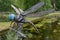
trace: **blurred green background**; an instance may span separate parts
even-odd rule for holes
[[[60,0],[0,0],[0,11],[4,11],[2,12],[7,11],[12,11],[12,9],[10,5],[13,4],[18,7],[19,7],[24,10],[28,9],[29,8],[33,5],[39,2],[43,2],[41,1],[45,2],[45,6],[39,10],[45,10],[49,9],[54,8],[57,10],[60,10],[60,6],[59,3],[60,5]]]

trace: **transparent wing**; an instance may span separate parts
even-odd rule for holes
[[[30,13],[35,11],[44,5],[44,2],[41,2],[37,4],[28,9],[22,13],[22,15],[26,15]]]
[[[10,6],[15,10],[15,12],[19,15],[20,15],[20,11],[13,5]]]
[[[19,8],[20,13],[22,14],[24,11],[23,10]]]
[[[52,10],[48,10],[35,13],[31,13],[26,16],[30,17],[39,17],[50,13],[55,11],[55,9],[50,9]]]

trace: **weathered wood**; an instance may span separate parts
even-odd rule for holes
[[[58,15],[59,15],[59,13],[58,14],[47,15],[47,16],[41,18],[37,18],[30,21],[33,22],[37,26],[37,28],[40,28],[40,26],[43,26],[46,23],[48,22],[49,23],[55,22],[58,18],[60,18]],[[23,24],[23,27],[26,28],[30,27],[31,25],[29,25],[27,22],[26,24]],[[9,27],[5,29],[2,30],[0,30],[0,33],[3,32],[6,30],[6,31],[9,30]],[[33,27],[31,28],[33,30]],[[53,16],[52,18],[51,16]],[[50,16],[48,17],[48,16]],[[50,17],[51,17],[51,18]],[[57,17],[57,18],[56,17]]]
[[[32,20],[31,21],[31,22],[36,23],[41,20],[38,20],[41,18],[37,18]],[[0,32],[4,31],[9,29],[9,25],[6,29],[4,26],[5,29],[0,30]],[[23,27],[29,26],[29,24],[22,24],[26,26]]]

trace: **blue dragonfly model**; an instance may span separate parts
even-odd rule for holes
[[[10,30],[14,30],[16,33],[16,39],[14,40],[18,40],[18,37],[21,36],[22,38],[22,40],[27,40],[24,38],[28,38],[26,36],[22,31],[23,29],[22,24],[24,23],[28,23],[32,25],[37,33],[39,33],[39,31],[33,23],[25,19],[25,16],[32,16],[32,15],[29,14],[33,12],[34,12],[44,5],[44,2],[40,2],[30,8],[24,11],[22,9],[18,8],[17,8],[13,5],[10,6],[14,9],[14,10],[16,13],[16,15],[12,14],[9,15],[9,19],[14,21],[10,24],[10,26]],[[40,16],[50,13],[48,12],[53,12],[54,10],[53,8],[52,10],[44,11],[37,13],[39,15],[36,15],[34,13],[33,17],[34,15],[36,16]],[[14,25],[17,25],[17,30],[14,26]],[[13,23],[13,26],[11,26],[12,25]]]

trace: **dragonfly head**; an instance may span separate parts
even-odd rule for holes
[[[13,14],[9,14],[8,18],[10,19],[8,20],[14,20],[15,15]]]

